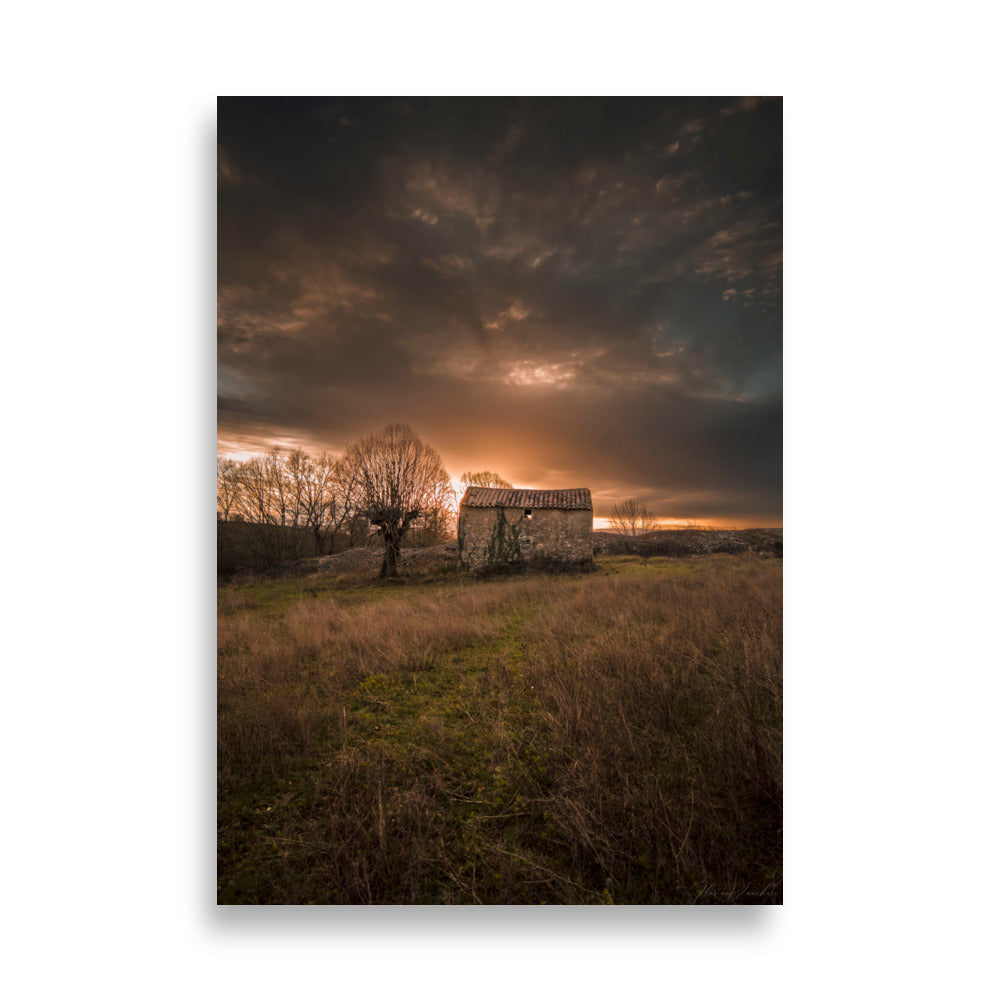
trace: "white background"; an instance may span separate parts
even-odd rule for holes
[[[909,4],[707,4],[678,11],[661,4],[382,4],[347,10],[334,4],[95,4],[23,5],[6,12],[3,45],[3,342],[5,643],[3,675],[5,978],[13,996],[263,996],[316,991],[322,995],[783,996],[980,995],[996,935],[996,498],[997,184],[995,39],[976,3],[954,2],[946,10]],[[217,94],[467,94],[783,94],[785,114],[785,346],[786,756],[785,905],[771,908],[217,908],[214,903],[214,768],[215,98]]]

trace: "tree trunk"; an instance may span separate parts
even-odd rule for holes
[[[398,564],[401,538],[398,531],[388,530],[383,530],[384,556],[379,576],[380,579],[399,577]]]

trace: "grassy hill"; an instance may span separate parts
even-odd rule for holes
[[[345,552],[280,578],[224,584],[218,593],[218,898],[221,903],[773,903],[781,900],[781,559],[759,554],[691,556],[601,555],[593,573],[521,576],[475,582],[457,571],[445,547],[412,558],[402,583],[379,584]]]

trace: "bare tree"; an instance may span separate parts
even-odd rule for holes
[[[336,474],[336,464],[324,451],[317,460],[297,448],[289,454],[284,464],[284,473],[288,483],[287,491],[290,495],[292,522],[296,527],[304,527],[312,530],[315,554],[322,554],[325,536],[333,535],[347,514],[339,511]]]
[[[438,545],[455,536],[456,520],[456,515],[447,505],[443,505],[428,512],[421,517],[419,527],[415,527],[411,535],[411,542],[418,546],[427,546]]]
[[[462,475],[460,482],[462,486],[479,486],[483,487],[513,489],[512,484],[496,472],[487,470],[479,472],[467,472]]]
[[[238,475],[239,488],[235,505],[238,513],[242,519],[250,523],[263,524],[274,524],[274,511],[270,489],[269,476],[266,460],[260,456],[255,456],[240,464]]]
[[[227,521],[237,512],[240,488],[239,474],[240,470],[239,463],[232,459],[217,457],[217,517],[222,520]]]
[[[362,482],[359,469],[356,464],[348,462],[342,458],[333,463],[331,474],[331,531],[336,534],[343,528],[347,533],[349,546],[353,546],[367,534],[367,524],[361,532],[358,523],[364,521],[359,509]]]
[[[290,511],[291,523],[296,526],[306,526],[310,499],[314,492],[312,488],[313,463],[310,457],[300,449],[293,449],[283,461],[283,476],[287,481],[287,490],[290,497]]]
[[[635,498],[630,498],[613,506],[610,521],[613,530],[622,534],[634,536],[652,530],[655,524],[655,519],[649,510]]]
[[[277,447],[272,447],[263,459],[271,505],[272,517],[275,522],[283,526],[292,523],[293,487],[287,469],[287,464]]]
[[[281,506],[276,497],[274,486],[274,458],[270,456],[255,456],[226,470],[226,475],[234,480],[228,519],[246,522],[251,527],[246,537],[255,554],[254,558],[262,565],[271,565],[285,556],[285,546],[281,528]],[[217,493],[221,496],[225,488],[220,473]]]
[[[453,496],[450,480],[437,451],[422,442],[408,425],[391,424],[379,432],[349,446],[339,463],[341,474],[345,479],[356,479],[358,486],[358,509],[376,529],[383,541],[384,555],[379,578],[398,577],[398,562],[402,538],[418,518],[447,504]]]

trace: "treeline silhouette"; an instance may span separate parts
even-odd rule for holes
[[[359,481],[356,466],[323,453],[315,457],[298,448],[285,454],[275,447],[268,452],[243,461],[222,457],[217,459],[217,570],[223,575],[246,569],[261,570],[289,560],[325,555],[367,543],[373,538],[369,515],[364,511],[364,484]],[[447,540],[453,531],[454,516],[446,503],[425,512],[406,538],[409,545],[431,545]]]

